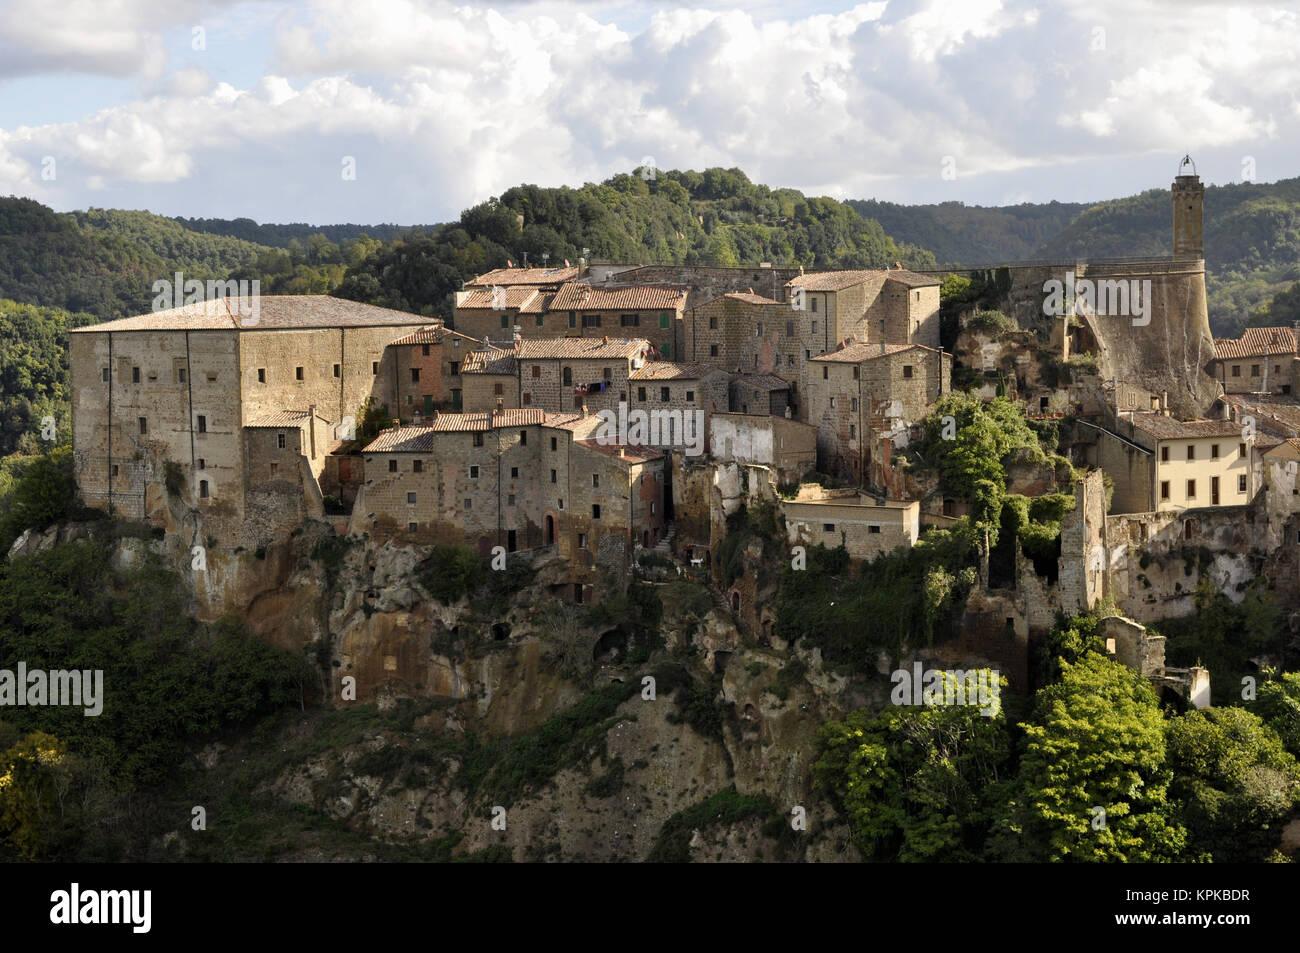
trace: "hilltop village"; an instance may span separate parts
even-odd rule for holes
[[[1171,190],[1174,253],[1167,259],[1039,262],[995,269],[996,308],[945,308],[940,289],[953,268],[923,274],[903,269],[816,272],[767,264],[736,268],[601,262],[493,269],[464,284],[446,321],[325,296],[262,296],[254,321],[226,297],[75,329],[71,349],[75,472],[84,505],[157,526],[202,550],[207,579],[195,587],[202,613],[211,617],[246,604],[258,590],[250,558],[317,521],[376,546],[465,545],[485,559],[547,550],[564,559],[550,592],[574,604],[599,601],[651,553],[675,559],[677,571],[708,582],[742,630],[772,646],[775,620],[752,573],[728,579],[715,558],[736,512],[764,501],[778,510],[787,547],[842,546],[852,560],[872,560],[970,515],[973,501],[948,492],[917,452],[954,392],[1013,403],[1027,420],[1058,423],[1061,456],[1011,465],[1006,490],[1032,498],[1068,494],[1075,505],[1061,516],[1059,554],[1044,561],[1016,548],[1009,571],[994,572],[984,549],[949,658],[995,666],[1019,693],[1030,690],[1029,647],[1057,618],[1111,600],[1121,613],[1104,621],[1114,655],[1198,706],[1209,703],[1208,673],[1164,666],[1163,645],[1142,623],[1195,611],[1182,553],[1207,552],[1214,578],[1230,599],[1261,575],[1282,605],[1296,606],[1300,524],[1300,340],[1292,328],[1251,328],[1238,340],[1213,340],[1207,320],[1200,178],[1179,174]]]

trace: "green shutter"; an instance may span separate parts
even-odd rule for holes
[[[661,350],[663,360],[671,360],[671,346],[669,343],[665,342],[662,346]]]
[[[508,314],[503,314],[501,318],[501,326],[503,329],[509,327],[509,318]]]
[[[671,316],[669,312],[665,311],[661,311],[659,316],[660,326],[661,329],[667,329],[670,325]]]
[[[568,314],[569,327],[572,328],[576,327],[576,314],[574,311],[570,311]]]

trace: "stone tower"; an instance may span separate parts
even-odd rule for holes
[[[1184,156],[1171,190],[1173,210],[1173,257],[1175,261],[1198,260],[1203,259],[1203,222],[1202,217],[1204,194],[1204,187],[1195,171],[1195,167],[1189,156]],[[1191,174],[1182,174],[1189,169]]]

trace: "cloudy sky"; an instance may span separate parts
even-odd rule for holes
[[[313,222],[437,222],[517,183],[581,185],[652,161],[659,169],[740,166],[756,181],[839,197],[992,205],[1031,201],[1085,201],[1167,186],[1188,150],[1206,182],[1273,181],[1300,175],[1300,14],[1296,4],[1167,0],[888,0],[866,3],[611,3],[556,0],[462,4],[434,0],[0,0],[0,193],[30,196],[61,210],[96,207],[145,208],[164,214]]]

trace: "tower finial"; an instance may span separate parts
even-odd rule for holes
[[[1190,165],[1193,175],[1198,174],[1195,165],[1188,152],[1180,162],[1178,169],[1178,174],[1180,175],[1184,174],[1183,170]]]

